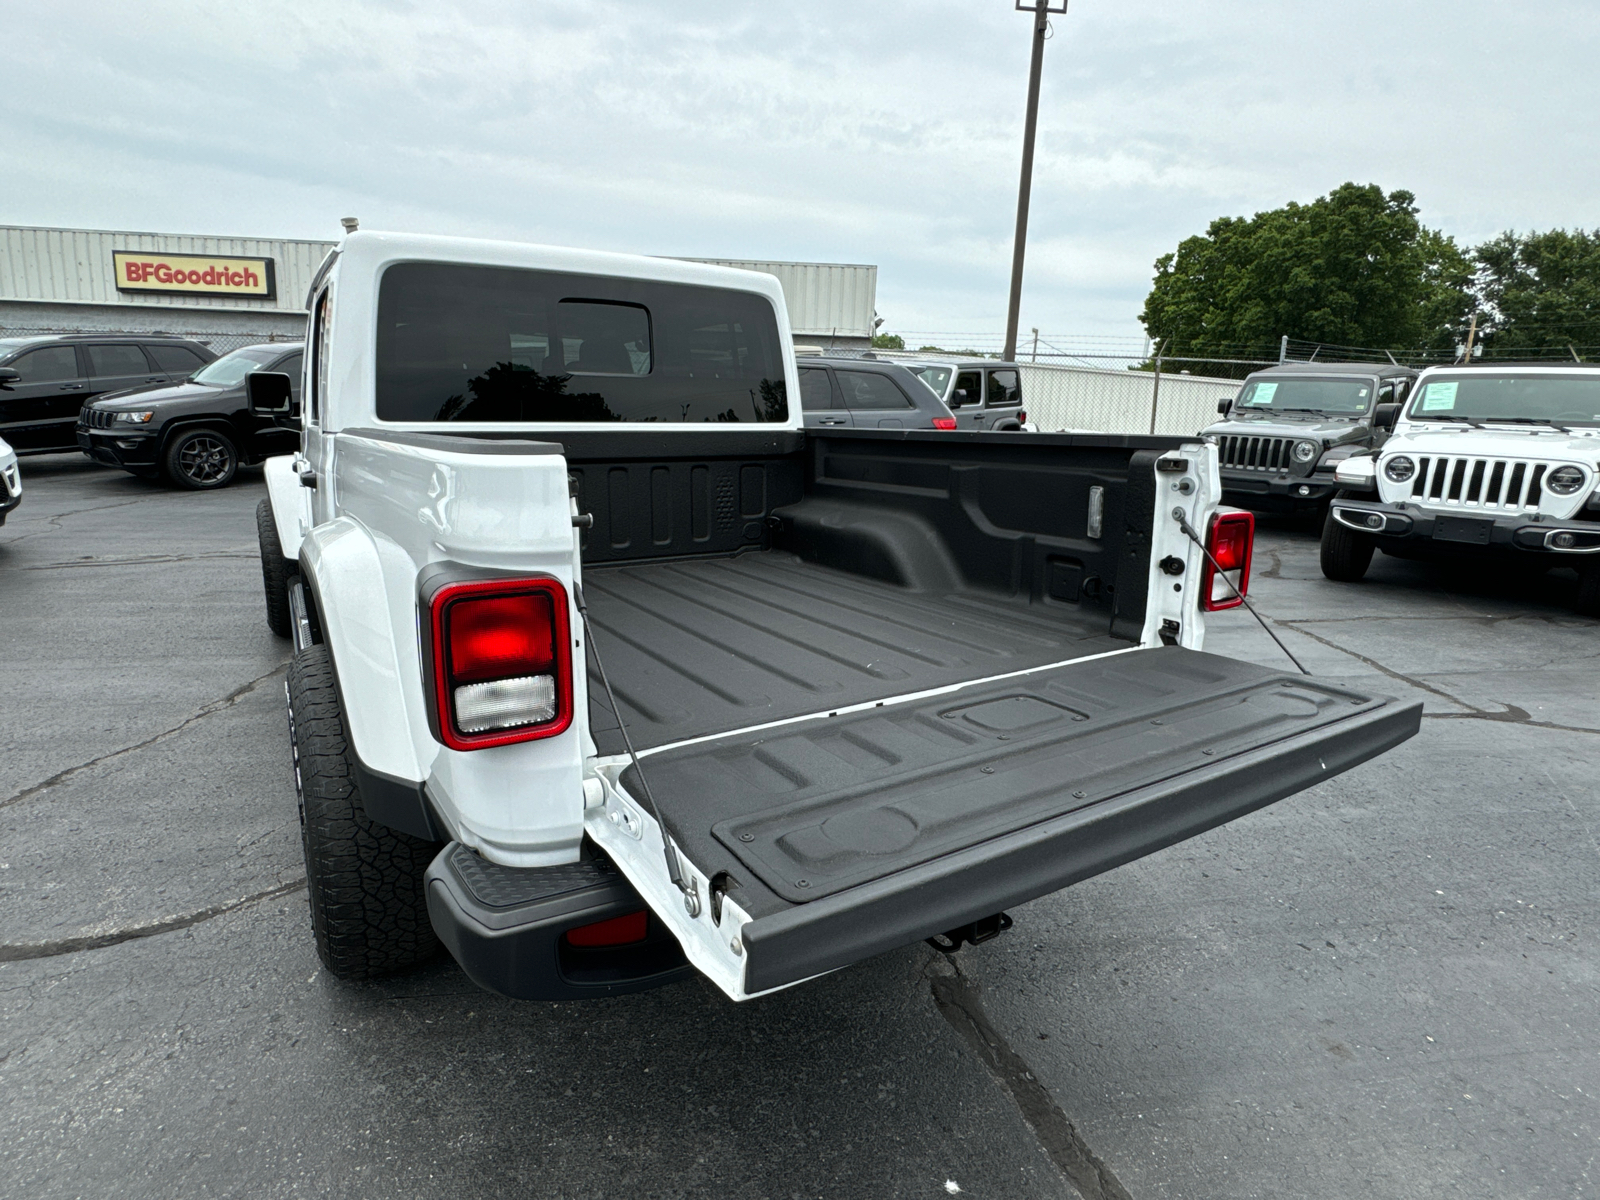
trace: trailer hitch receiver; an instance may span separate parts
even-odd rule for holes
[[[965,944],[977,945],[990,940],[1013,927],[1013,921],[1008,914],[1000,912],[926,939],[927,943],[935,949],[947,954],[955,953]]]

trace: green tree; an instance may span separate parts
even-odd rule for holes
[[[903,350],[905,346],[903,336],[895,334],[874,334],[871,340],[872,349]]]
[[[1483,311],[1481,330],[1490,352],[1501,354],[1531,351],[1566,351],[1568,347],[1594,347],[1600,343],[1600,232],[1556,230],[1520,235],[1509,231],[1475,249],[1479,269],[1476,292]]]
[[[1471,307],[1471,265],[1451,238],[1420,225],[1412,193],[1399,190],[1385,194],[1379,186],[1348,183],[1307,204],[1294,203],[1250,217],[1224,217],[1213,221],[1204,235],[1186,238],[1174,252],[1161,257],[1141,318],[1149,335],[1161,339],[1165,354],[1235,356],[1244,348],[1274,349],[1280,335],[1341,345],[1405,348],[1451,344]]]

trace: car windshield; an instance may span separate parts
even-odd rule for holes
[[[282,354],[283,346],[259,345],[240,348],[210,363],[190,377],[193,382],[216,387],[229,387],[241,383],[249,373],[259,370]]]
[[[1498,374],[1475,371],[1471,373],[1430,378],[1421,388],[1410,410],[1411,419],[1547,423],[1600,425],[1600,375],[1542,373],[1538,375]]]
[[[1241,409],[1283,412],[1290,411],[1308,411],[1321,413],[1360,414],[1366,412],[1371,402],[1373,384],[1370,379],[1330,378],[1285,378],[1274,380],[1257,380],[1246,384],[1239,397],[1236,407]]]
[[[953,369],[945,366],[924,366],[908,368],[942,399]]]

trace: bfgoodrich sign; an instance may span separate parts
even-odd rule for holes
[[[114,285],[118,291],[241,296],[257,299],[273,299],[275,295],[274,260],[270,258],[244,258],[201,255],[151,253],[113,250]]]

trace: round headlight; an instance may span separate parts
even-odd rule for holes
[[[1292,450],[1292,455],[1295,461],[1301,463],[1311,462],[1318,452],[1318,446],[1316,442],[1302,440],[1295,443]]]
[[[1401,483],[1411,479],[1415,472],[1415,461],[1409,457],[1400,455],[1389,459],[1384,467],[1385,476],[1392,482]]]
[[[1557,468],[1545,476],[1544,486],[1557,495],[1571,495],[1582,487],[1584,480],[1584,474],[1580,468],[1570,465]]]

